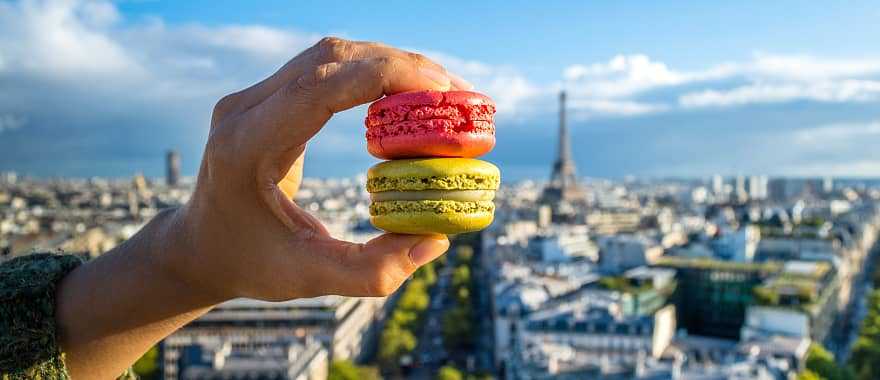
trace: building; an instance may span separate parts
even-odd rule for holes
[[[610,236],[604,236],[599,239],[600,255],[600,266],[603,271],[607,273],[619,273],[634,268],[650,264],[657,260],[663,253],[663,247],[653,240],[647,237],[638,235],[614,235]]]
[[[833,179],[827,178],[773,178],[768,181],[768,198],[775,201],[780,202],[791,201],[798,198],[812,198],[823,197],[829,194],[833,189]]]
[[[837,308],[837,297],[840,287],[838,275],[831,264],[825,262],[787,261],[780,273],[767,279],[754,290],[756,297],[754,305],[747,307],[746,320],[742,330],[742,339],[746,340],[775,335],[809,339],[819,342],[824,342],[831,328]]]
[[[667,302],[675,287],[674,271],[642,267],[628,271],[619,277],[585,282],[576,288],[552,286],[552,281],[537,281],[526,272],[518,275],[521,280],[508,285],[499,284],[494,291],[493,314],[495,333],[496,365],[507,379],[563,378],[578,378],[586,373],[607,374],[605,367],[633,369],[642,357],[659,358],[672,341],[676,328],[675,308]]]
[[[715,174],[717,175],[713,175],[711,182],[712,182],[712,191],[713,195],[717,197],[721,197],[726,196],[724,189],[724,178],[719,174]]]
[[[764,228],[762,232],[756,255],[758,261],[781,261],[794,260],[827,261],[832,262],[836,261],[836,254],[839,250],[840,242],[828,236],[810,232],[800,233],[784,233],[777,230]]]
[[[755,257],[761,237],[760,229],[756,226],[751,225],[747,225],[736,230],[724,229],[720,231],[719,236],[711,241],[710,245],[716,257],[726,260],[746,263],[754,261]]]
[[[166,182],[168,186],[178,186],[181,176],[181,161],[179,153],[175,150],[169,150],[166,154]]]
[[[673,257],[663,257],[656,263],[660,267],[675,269],[677,272],[676,279],[678,283],[673,299],[678,311],[678,326],[690,334],[738,340],[744,323],[747,308],[754,303],[754,288],[762,284],[764,280],[779,272],[781,268],[778,264],[772,263],[755,264],[730,262],[710,259],[685,259]]]
[[[569,228],[556,228],[549,229],[544,233],[536,235],[529,240],[529,252],[544,263],[565,262],[579,258],[595,262],[599,260],[599,250],[595,243],[591,240],[585,229]]]
[[[329,367],[329,354],[325,347],[318,342],[308,339],[261,337],[244,338],[240,337],[220,338],[216,336],[193,337],[193,339],[182,351],[179,361],[181,370],[177,379],[186,380],[209,380],[218,379],[239,380],[262,379],[318,380],[327,379]]]
[[[632,209],[596,209],[588,213],[585,218],[585,223],[596,233],[602,235],[609,235],[621,233],[632,233],[637,232],[641,224],[642,218],[638,210]]]
[[[594,308],[562,308],[543,311],[530,317],[521,336],[521,346],[514,353],[508,373],[509,378],[518,379],[549,378],[581,378],[592,375],[601,375],[612,368],[635,368],[644,357],[659,358],[670,344],[675,332],[675,306],[667,305],[651,315],[624,317],[615,314],[608,309]]]
[[[757,175],[748,177],[747,184],[748,196],[750,200],[765,200],[769,197],[768,188],[768,177],[761,175]]]
[[[372,334],[371,328],[384,303],[385,298],[352,298],[336,296],[276,302],[268,302],[245,299],[236,299],[219,305],[211,311],[180,329],[162,341],[164,379],[169,380],[177,379],[192,362],[188,353],[195,350],[218,352],[220,345],[228,343],[234,347],[239,346],[273,347],[277,351],[278,347],[291,344],[307,337],[323,345],[329,360],[358,358],[364,347],[364,338]],[[245,350],[231,356],[235,360],[251,355]],[[242,359],[247,362],[253,367],[254,362]],[[272,368],[282,365],[276,363]]]
[[[734,199],[741,202],[749,199],[748,189],[745,176],[740,175],[735,177],[734,188]]]
[[[572,155],[571,147],[566,122],[566,95],[563,90],[560,95],[558,150],[558,156],[553,165],[550,181],[542,193],[540,203],[551,206],[556,220],[572,221],[578,213],[577,207],[585,206],[586,200],[586,193],[578,181],[575,164]]]

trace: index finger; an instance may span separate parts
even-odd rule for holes
[[[406,51],[375,42],[361,41],[351,41],[334,37],[325,37],[318,42],[295,57],[270,76],[248,88],[238,92],[231,97],[238,98],[233,111],[244,111],[260,103],[286,84],[291,82],[312,71],[319,65],[336,62],[342,62],[386,56],[409,60],[414,62],[419,66],[427,67],[445,74],[446,70],[443,66],[420,54]]]
[[[249,140],[247,146],[260,150],[259,155],[277,163],[284,152],[304,144],[321,129],[333,114],[377,99],[385,95],[408,91],[425,90],[449,90],[450,79],[429,69],[418,66],[415,62],[389,56],[321,65],[312,72],[281,88],[264,101],[241,115],[241,121],[249,130],[245,137]],[[289,167],[288,163],[280,163],[284,169]],[[272,157],[265,157],[266,152]]]

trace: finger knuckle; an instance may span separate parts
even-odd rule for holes
[[[373,68],[373,75],[378,79],[382,81],[387,81],[395,75],[405,70],[405,67],[411,64],[403,59],[396,57],[386,56],[384,57],[378,57]]]
[[[321,85],[339,71],[341,64],[334,62],[320,65],[308,72],[289,85],[284,88],[286,98],[304,101],[310,99]]]
[[[427,64],[432,62],[427,57],[420,53],[408,52],[407,55],[409,59],[419,65]]]
[[[351,56],[352,46],[351,42],[337,37],[324,37],[318,44],[320,55],[320,61],[325,62],[334,62],[343,60],[347,60]]]
[[[312,76],[316,84],[321,83],[333,76],[341,67],[340,63],[336,62],[332,62],[330,63],[317,66],[315,69]]]
[[[396,57],[387,55],[383,56],[375,57],[374,61],[378,67],[383,67],[395,65],[400,59]]]
[[[381,50],[390,48],[389,46],[385,44],[380,42],[370,41],[365,41],[360,43],[360,45],[364,48],[368,50]]]
[[[374,69],[376,73],[380,76],[386,75],[398,69],[402,65],[402,60],[399,58],[391,56],[383,56],[375,58],[374,63]]]
[[[229,113],[234,107],[237,103],[238,96],[235,94],[230,94],[221,98],[215,105],[212,113],[216,116],[223,116]]]

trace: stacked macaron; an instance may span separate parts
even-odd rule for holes
[[[370,104],[366,119],[368,151],[377,158],[389,160],[378,164],[368,170],[367,189],[371,197],[370,215],[373,226],[388,232],[412,234],[439,233],[450,234],[481,230],[491,224],[494,216],[494,195],[500,183],[500,171],[493,164],[473,158],[489,152],[495,145],[494,121],[495,105],[491,99],[481,94],[468,91],[418,91],[392,95]]]

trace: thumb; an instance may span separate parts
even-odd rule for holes
[[[321,285],[325,289],[318,289],[319,293],[352,296],[386,296],[392,293],[421,266],[432,261],[444,253],[449,247],[448,238],[444,235],[416,235],[384,234],[364,244],[351,243],[330,238],[315,238],[310,244],[310,251],[323,253],[336,258],[335,265],[331,265],[328,274]]]

